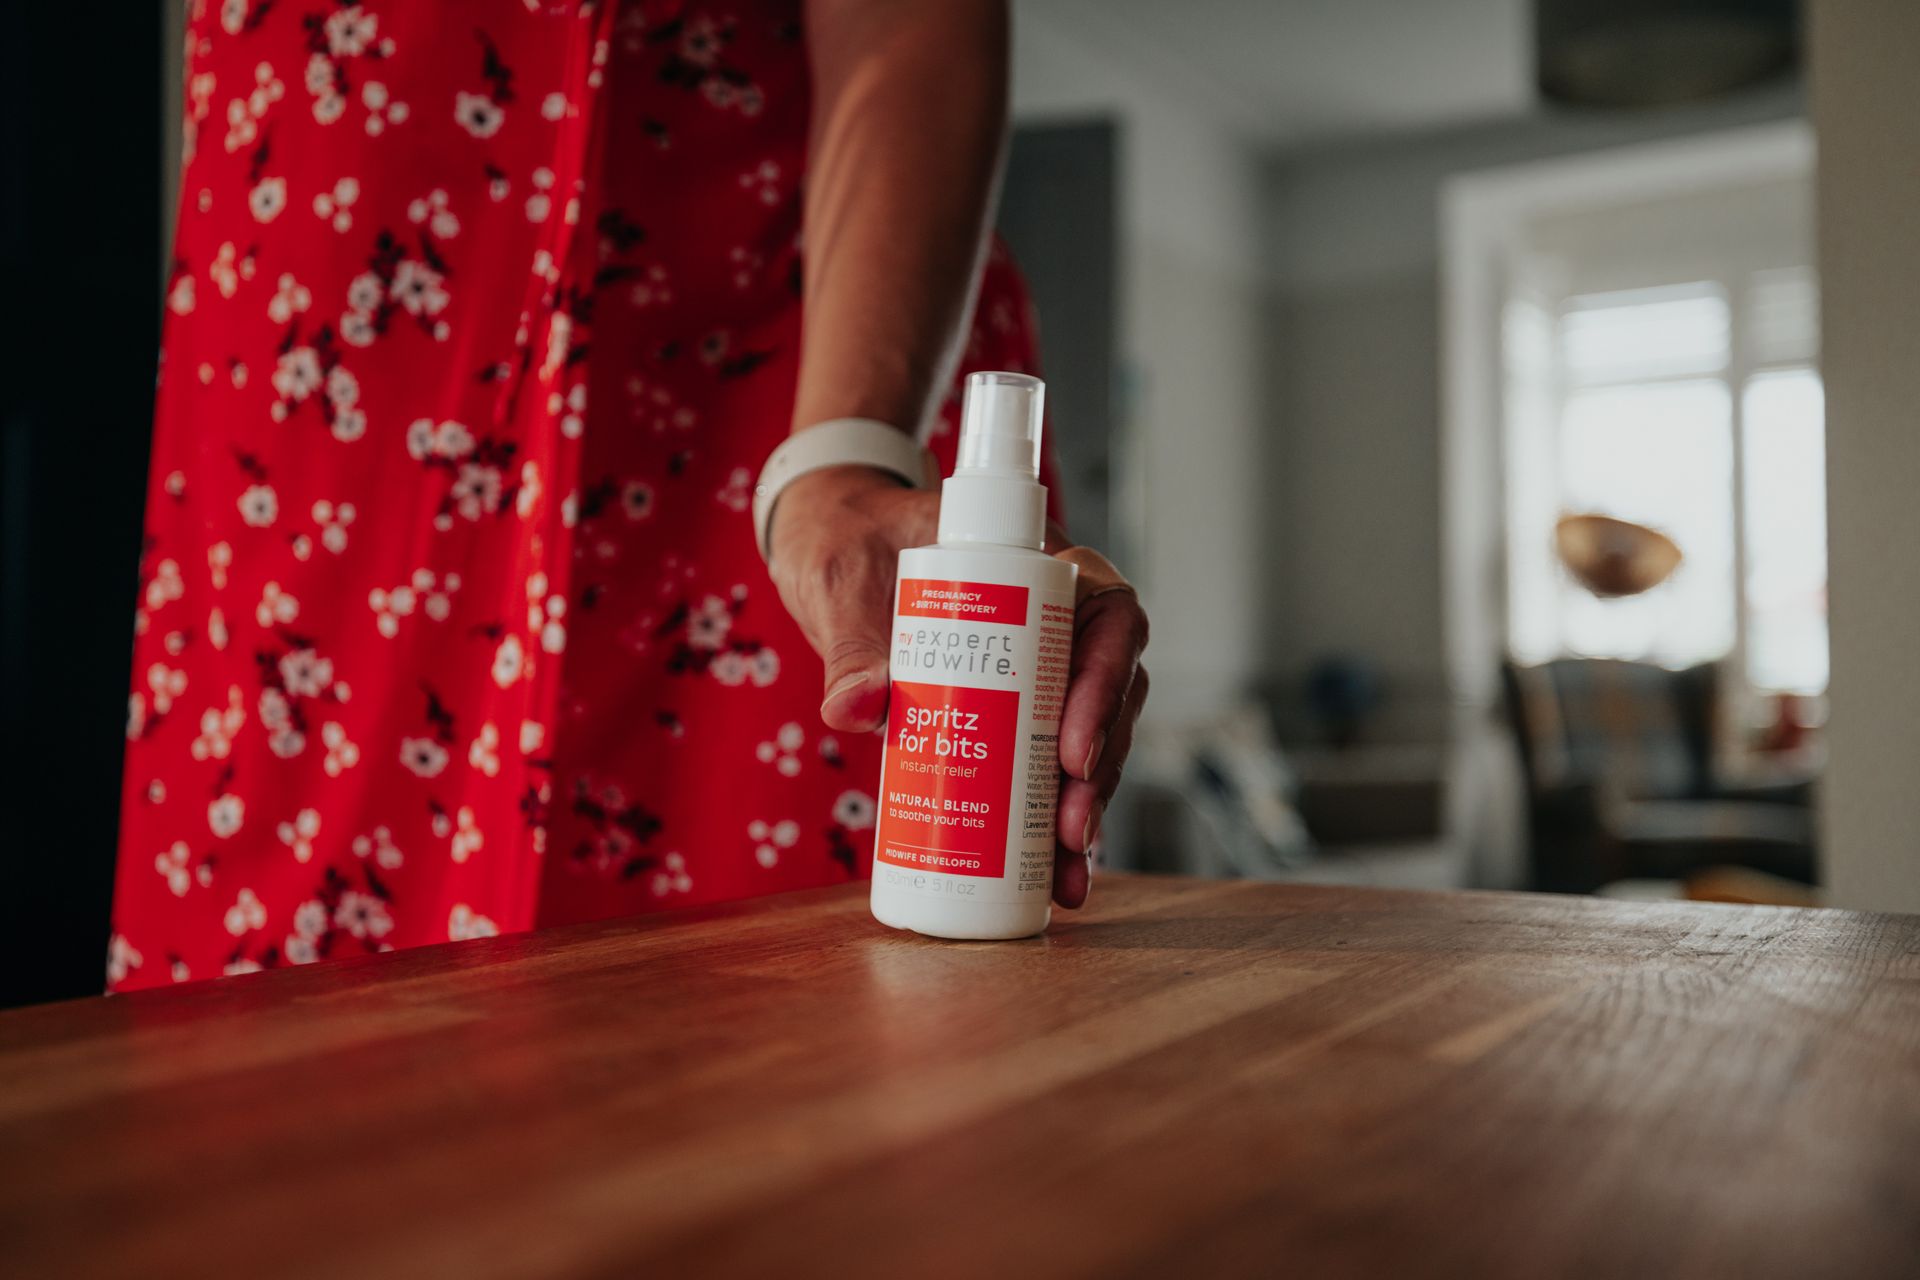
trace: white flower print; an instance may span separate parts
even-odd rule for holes
[[[408,219],[415,224],[427,224],[432,235],[441,239],[451,239],[458,235],[460,228],[459,219],[451,212],[448,192],[443,188],[433,188],[426,197],[414,199],[408,206]]]
[[[523,462],[520,475],[520,483],[515,499],[516,514],[523,520],[532,518],[538,508],[542,487],[538,465],[530,459]]]
[[[346,102],[345,98],[339,94],[329,90],[316,97],[312,110],[315,120],[322,125],[329,125],[338,121],[344,113]],[[322,55],[316,55],[316,59],[331,72],[331,65]]]
[[[476,138],[485,139],[494,136],[502,126],[505,114],[502,108],[485,95],[463,92],[456,93],[454,108],[455,119],[469,134]]]
[[[389,291],[393,299],[412,315],[437,316],[450,302],[450,295],[443,287],[444,276],[417,259],[404,258],[397,265]]]
[[[298,346],[277,357],[275,373],[270,377],[273,389],[283,399],[298,403],[305,400],[322,386],[325,377],[317,352],[311,346]]]
[[[777,652],[768,647],[763,646],[752,653],[747,662],[747,676],[756,687],[768,687],[777,680],[780,669],[780,662]]]
[[[522,720],[519,737],[519,748],[522,754],[531,754],[540,750],[545,742],[545,729],[541,723],[531,720]]]
[[[345,552],[349,539],[347,530],[354,522],[357,512],[355,504],[348,502],[336,504],[323,499],[315,502],[311,510],[312,519],[321,527],[320,541],[323,548],[336,555]]]
[[[310,861],[313,855],[313,841],[321,828],[321,815],[316,809],[306,808],[298,811],[294,819],[277,823],[276,833],[281,843],[289,848],[298,862],[305,863]]]
[[[165,716],[171,709],[173,700],[183,695],[187,686],[187,676],[185,670],[169,668],[162,663],[156,662],[149,667],[147,675],[152,707],[155,714]]]
[[[410,110],[406,102],[391,99],[388,87],[381,81],[369,81],[362,88],[362,101],[369,112],[364,125],[369,136],[376,136],[382,133],[389,124],[401,124],[410,116]]]
[[[250,252],[243,257],[234,242],[228,241],[222,243],[208,269],[208,276],[224,299],[233,297],[242,281],[250,281],[256,273],[256,263],[254,255]]]
[[[277,624],[290,624],[299,617],[299,603],[297,599],[282,589],[277,581],[270,580],[263,585],[262,597],[255,610],[256,623],[263,628],[270,628]]]
[[[249,192],[248,205],[255,219],[263,224],[271,222],[285,209],[287,201],[285,178],[274,177],[262,180]]]
[[[231,154],[239,151],[253,142],[258,135],[258,123],[251,113],[245,99],[235,98],[229,102],[226,114],[228,129],[224,142],[225,150]]]
[[[745,512],[750,504],[754,477],[749,469],[742,467],[733,469],[730,474],[728,484],[716,492],[715,499],[735,512]]]
[[[130,972],[141,967],[143,963],[143,955],[123,936],[116,933],[111,936],[108,950],[107,973],[109,983],[116,985],[124,981]]]
[[[464,863],[484,846],[484,835],[477,825],[476,814],[470,806],[461,806],[456,815],[456,828],[452,836],[450,846],[450,858],[456,863]]]
[[[289,934],[284,940],[282,947],[282,954],[287,963],[294,965],[302,965],[314,963],[319,959],[319,952],[315,939],[297,934]]]
[[[223,590],[227,584],[227,572],[232,562],[232,549],[229,543],[222,541],[211,545],[208,550],[208,560],[210,579],[216,590]]]
[[[716,595],[709,594],[691,611],[686,625],[688,642],[695,649],[711,651],[721,648],[732,626],[732,614],[726,601]]]
[[[564,617],[566,610],[566,599],[558,594],[547,595],[548,580],[545,574],[537,572],[529,577],[527,585],[529,600],[528,629],[539,638],[541,647],[546,653],[557,654],[564,651],[566,640]]]
[[[541,103],[541,117],[551,122],[557,122],[567,114],[568,104],[565,94],[557,91],[548,93]]]
[[[346,409],[357,403],[359,398],[359,384],[356,376],[343,367],[336,366],[327,372],[324,382],[327,399],[336,409]]]
[[[241,888],[238,893],[235,902],[225,913],[224,922],[226,930],[235,937],[264,926],[266,919],[265,906],[251,888]]]
[[[292,273],[283,273],[278,277],[276,294],[269,300],[267,311],[270,319],[277,324],[287,324],[295,314],[306,312],[311,304],[311,291],[298,283]]]
[[[231,961],[223,968],[223,975],[230,977],[258,973],[263,970],[263,966],[257,961],[250,958],[242,957]]]
[[[403,739],[400,745],[400,762],[411,772],[420,778],[434,778],[444,771],[449,759],[449,754],[444,746],[432,739],[412,737]]]
[[[551,169],[540,166],[532,172],[531,181],[536,190],[528,198],[525,205],[526,216],[530,222],[539,223],[545,222],[551,212],[552,201],[551,190],[555,182],[555,176]]]
[[[344,233],[353,226],[352,206],[357,202],[361,186],[356,178],[348,176],[339,179],[331,190],[321,192],[315,195],[312,205],[315,215],[328,222],[336,232]]]
[[[629,301],[636,308],[643,309],[655,306],[663,306],[672,302],[673,294],[668,282],[668,276],[664,265],[652,264],[645,268],[629,293]]]
[[[178,562],[168,557],[156,563],[154,576],[148,584],[145,596],[147,608],[151,611],[157,611],[172,601],[180,598],[184,593],[184,585]]]
[[[372,858],[383,870],[398,869],[404,862],[404,855],[393,841],[390,829],[384,825],[375,827],[370,835],[357,836],[353,841],[351,847],[355,855],[362,859]]]
[[[832,810],[833,820],[842,827],[854,831],[866,830],[872,827],[875,821],[875,802],[872,796],[860,791],[851,789],[841,793],[834,803]]]
[[[354,890],[343,892],[334,914],[334,923],[358,939],[381,939],[392,930],[392,920],[386,905],[375,896]]]
[[[498,728],[491,720],[483,723],[479,734],[469,746],[468,762],[471,767],[488,777],[497,776],[500,766],[498,750],[500,739]]]
[[[748,837],[756,843],[755,858],[762,867],[770,868],[777,864],[781,850],[791,848],[798,840],[800,829],[797,822],[787,819],[771,824],[763,820],[757,819],[748,824]]]
[[[230,35],[238,35],[244,28],[248,10],[247,0],[223,0],[220,11],[220,23],[223,30]]]
[[[687,870],[684,856],[677,850],[663,856],[661,867],[652,877],[651,888],[655,897],[663,897],[671,893],[685,893],[691,890],[693,882]]]
[[[266,527],[273,525],[278,513],[277,496],[273,488],[266,485],[252,485],[246,489],[238,500],[237,506],[244,523],[252,527]]]
[[[497,686],[504,689],[514,684],[525,673],[524,647],[516,634],[507,634],[497,648],[491,670],[492,677]]]
[[[193,276],[183,273],[174,281],[167,298],[168,309],[178,315],[190,314],[195,308],[195,280]]]
[[[169,890],[177,897],[184,897],[190,890],[194,881],[189,846],[183,841],[176,841],[164,852],[155,857],[155,869],[167,881]]]
[[[143,735],[146,725],[146,696],[136,691],[129,695],[126,728],[126,736],[129,741],[136,741]]]
[[[231,793],[224,793],[209,804],[208,821],[210,830],[216,838],[227,839],[238,833],[243,826],[245,805],[240,797]]]
[[[323,762],[323,770],[330,777],[336,777],[359,762],[360,754],[358,746],[348,739],[344,726],[335,721],[326,721],[322,727],[322,741],[327,749]]]
[[[310,94],[321,95],[331,91],[335,82],[335,70],[331,59],[323,53],[313,51],[310,55],[304,71],[304,85]]]
[[[444,421],[432,431],[431,451],[438,456],[451,459],[458,459],[472,452],[476,444],[474,436],[463,424],[455,421]]]
[[[739,175],[738,182],[740,187],[749,191],[763,204],[770,206],[777,204],[781,197],[780,186],[781,170],[779,165],[771,160],[765,160],[753,169]]]
[[[293,919],[296,932],[303,937],[318,938],[326,932],[329,924],[328,913],[324,902],[311,898],[296,908]]]
[[[450,941],[463,941],[480,938],[498,936],[498,928],[491,919],[476,912],[467,903],[457,903],[451,908],[448,926],[448,937]]]
[[[354,277],[348,286],[347,299],[349,307],[358,311],[372,311],[385,300],[386,286],[379,276],[371,272],[364,272]]]
[[[743,654],[731,650],[716,655],[709,664],[708,670],[718,683],[730,687],[738,687],[746,681],[748,673],[748,662]]]
[[[372,316],[367,312],[350,310],[342,314],[339,324],[339,332],[342,340],[352,346],[361,347],[370,346],[378,336],[378,328]]]
[[[504,482],[498,467],[480,463],[466,462],[461,464],[449,493],[459,515],[469,521],[477,521],[484,515],[498,513],[504,492]]]
[[[278,669],[286,694],[295,697],[315,697],[325,692],[334,677],[332,660],[320,656],[311,648],[301,648],[290,651],[279,660]]]
[[[338,440],[344,443],[349,443],[363,437],[366,429],[366,417],[364,412],[356,407],[336,411],[333,421],[330,425],[330,432]]]
[[[760,762],[773,765],[778,773],[785,777],[796,777],[801,770],[801,764],[797,754],[805,742],[804,728],[797,722],[788,722],[781,726],[773,739],[760,742],[756,749],[756,757]]]
[[[224,651],[228,645],[229,633],[222,610],[215,606],[209,612],[207,631],[209,641],[216,651]]]
[[[324,28],[329,52],[336,57],[350,57],[362,55],[377,37],[377,17],[364,12],[362,6],[356,4],[335,11],[326,18]]]
[[[201,734],[190,745],[190,753],[195,760],[225,759],[230,755],[232,741],[245,721],[244,694],[239,685],[231,685],[229,691],[229,699],[227,708],[212,707],[203,712],[200,723]]]

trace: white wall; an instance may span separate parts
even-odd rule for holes
[[[1278,638],[1268,675],[1287,688],[1319,653],[1349,651],[1369,655],[1383,670],[1390,697],[1378,732],[1392,738],[1435,741],[1451,736],[1460,698],[1483,702],[1493,674],[1466,690],[1446,670],[1438,315],[1439,194],[1446,181],[1462,172],[1798,116],[1799,94],[1777,89],[1696,108],[1641,113],[1559,114],[1277,158],[1265,173],[1267,262],[1272,295],[1270,413],[1278,434],[1268,543],[1274,548],[1268,631]]]
[[[1920,96],[1914,93],[1915,55],[1920,48],[1920,7],[1907,0],[1831,0],[1810,6],[1814,119],[1819,141],[1818,215],[1828,436],[1831,675],[1828,767],[1822,804],[1824,870],[1831,902],[1859,908],[1920,912],[1920,525],[1920,258],[1914,232],[1920,225],[1920,165],[1915,162],[1915,139],[1920,137]]]
[[[1258,548],[1261,444],[1258,166],[1253,152],[1208,105],[1169,86],[1163,69],[1093,45],[1086,32],[1017,6],[1014,48],[1014,109],[1018,121],[1112,118],[1119,126],[1121,352],[1127,384],[1120,395],[1125,443],[1116,463],[1114,519],[1124,566],[1141,584],[1154,624],[1152,719],[1177,722],[1217,709],[1242,689],[1260,666],[1260,582],[1248,575]]]

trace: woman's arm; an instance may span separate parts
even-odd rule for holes
[[[1006,0],[809,0],[806,16],[814,99],[804,216],[804,339],[794,421],[796,429],[836,417],[872,417],[913,433],[930,418],[953,375],[966,329],[968,303],[983,260],[1006,139],[1008,26]]]
[[[814,71],[814,115],[805,212],[803,344],[794,429],[837,417],[867,417],[917,433],[953,376],[985,247],[1005,139],[1008,45],[1006,0],[809,0],[807,21]],[[872,468],[850,464],[804,474],[781,491],[768,532],[770,571],[784,603],[826,665],[822,719],[840,731],[867,732],[882,723],[888,696],[888,638],[898,551],[934,541],[939,499]],[[1097,552],[1049,546],[1081,566],[1075,649],[1059,742],[1065,781],[1060,795],[1054,896],[1063,906],[1079,906],[1089,890],[1092,841],[1126,758],[1147,686],[1139,658],[1146,642],[1146,616],[1126,582]]]

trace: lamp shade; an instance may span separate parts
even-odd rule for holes
[[[1660,585],[1678,568],[1684,556],[1670,537],[1646,526],[1603,515],[1590,513],[1564,516],[1556,523],[1555,548],[1562,563],[1580,584],[1599,598],[1615,598],[1639,594]]]
[[[1589,107],[1648,107],[1702,100],[1757,83],[1793,67],[1798,55],[1798,15],[1795,0],[1535,0],[1536,67],[1539,90],[1550,102]]]

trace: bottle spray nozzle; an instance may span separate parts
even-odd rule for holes
[[[938,534],[941,543],[974,542],[1037,549],[1044,544],[1046,493],[1039,480],[1045,385],[1039,378],[1012,372],[976,372],[966,379],[955,471],[944,483]]]
[[[966,379],[956,462],[956,474],[988,474],[1028,480],[1038,479],[1045,390],[1044,381],[1028,375],[1008,372],[976,372]]]

